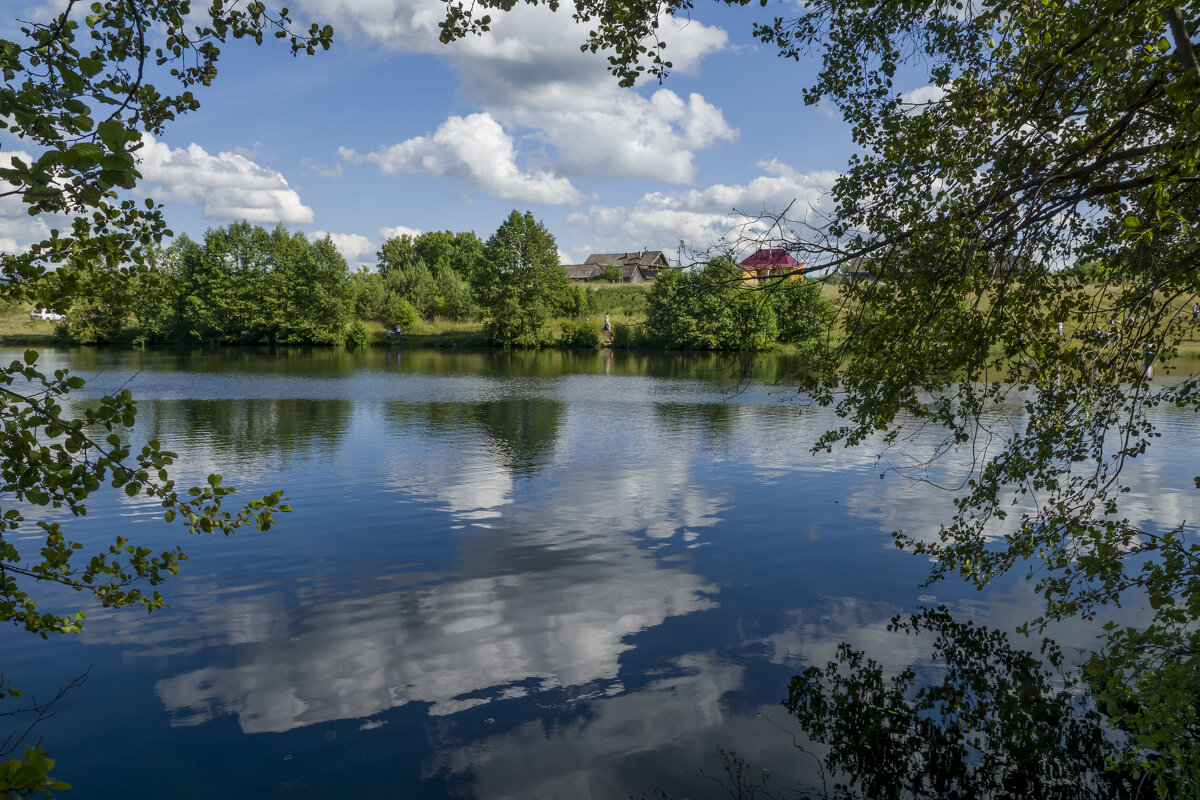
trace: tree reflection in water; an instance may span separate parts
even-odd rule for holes
[[[797,720],[808,742],[795,742],[803,757],[822,752],[819,785],[801,788],[773,787],[769,771],[747,763],[738,754],[718,749],[719,770],[701,772],[727,796],[744,800],[778,798],[851,800],[1139,800],[1156,796],[1149,778],[1117,765],[1129,763],[1128,737],[1114,731],[1091,700],[1086,680],[1065,665],[1061,648],[1044,638],[1038,655],[1011,645],[1007,633],[953,618],[944,606],[891,620],[890,632],[933,636],[930,665],[942,678],[923,685],[912,665],[895,674],[844,641],[838,646],[836,659],[823,668],[814,666],[793,677],[783,706]],[[660,791],[644,797],[669,797]]]

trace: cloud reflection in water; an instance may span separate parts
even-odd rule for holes
[[[714,523],[721,504],[688,487],[686,470],[656,470],[653,477],[628,473],[619,479],[644,487],[636,511],[609,499],[622,488],[585,474],[562,482],[540,500],[515,506],[505,505],[505,492],[463,494],[471,500],[456,508],[454,492],[430,491],[449,511],[478,517],[481,509],[504,515],[463,536],[460,574],[436,576],[433,584],[351,598],[288,601],[285,622],[275,602],[197,603],[194,624],[212,638],[232,644],[246,639],[246,632],[262,631],[230,666],[213,665],[160,681],[155,688],[176,724],[196,725],[223,714],[236,715],[243,732],[277,732],[330,720],[366,717],[413,702],[429,703],[432,716],[450,714],[498,698],[558,687],[592,687],[601,692],[617,686],[620,654],[631,647],[626,638],[672,617],[713,608],[716,586],[681,568],[665,568],[631,531],[648,530],[660,535]],[[439,474],[427,468],[409,491],[442,485]],[[455,473],[478,455],[464,454],[456,464],[445,452],[440,462],[447,473]],[[572,521],[556,520],[555,509],[572,508]],[[496,498],[491,510],[479,501]]]

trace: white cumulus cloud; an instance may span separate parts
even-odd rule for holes
[[[391,51],[431,53],[445,59],[460,73],[462,94],[510,132],[519,131],[553,148],[554,173],[561,176],[642,178],[688,183],[694,179],[694,152],[737,136],[718,108],[696,93],[684,99],[667,89],[646,97],[634,89],[621,89],[607,69],[606,53],[581,53],[579,47],[588,29],[564,12],[554,13],[543,7],[521,6],[494,16],[490,32],[482,37],[470,36],[449,46],[438,43],[438,23],[445,15],[445,5],[438,0],[301,0],[301,6],[353,37],[361,37]],[[666,18],[659,31],[676,72],[695,74],[704,58],[727,47],[728,36],[722,29],[693,20]]]
[[[0,236],[0,253],[6,253],[16,255],[23,253],[29,249],[29,245],[19,243],[14,237]]]
[[[678,183],[690,183],[695,175],[693,160],[696,151],[712,146],[718,141],[735,139],[738,132],[727,123],[721,110],[693,92],[686,101],[671,90],[660,89],[648,99],[632,92],[594,92],[588,107],[573,110],[530,108],[511,108],[500,112],[505,118],[534,131],[534,136],[552,146],[558,154],[558,169],[564,174],[606,177],[645,178]]]
[[[479,188],[494,197],[519,202],[567,205],[580,202],[583,197],[568,180],[543,171],[524,172],[517,165],[514,141],[488,113],[476,113],[465,117],[451,116],[432,135],[415,137],[361,156],[345,147],[338,149],[343,158],[353,161],[371,161],[385,173],[418,172],[435,177],[449,177],[468,187]]]
[[[619,249],[631,242],[654,248],[671,249],[682,240],[688,248],[703,249],[715,243],[740,239],[754,239],[769,233],[769,221],[759,221],[759,215],[782,213],[787,208],[789,220],[802,221],[821,209],[829,190],[840,174],[835,171],[798,172],[785,163],[773,159],[758,164],[763,174],[743,185],[717,184],[706,188],[674,192],[654,192],[645,194],[631,207],[594,205],[587,211],[569,215],[568,223],[596,234],[598,240]]]
[[[238,153],[223,151],[214,156],[194,142],[186,148],[173,148],[149,135],[143,134],[144,146],[138,153],[143,180],[138,189],[158,199],[188,202],[198,204],[207,218],[222,220],[246,220],[257,223],[311,223],[314,217],[312,209],[302,203],[298,194],[278,171],[263,166]]]
[[[69,227],[69,219],[63,216],[42,214],[30,216],[24,203],[19,195],[0,196],[0,252],[18,254],[26,252],[32,243],[45,239],[50,233],[51,225],[61,228]],[[6,168],[15,157],[28,164],[34,160],[33,156],[25,151],[4,151],[0,156],[0,161]],[[0,193],[10,191],[16,187],[6,181],[0,181]]]
[[[927,106],[940,102],[947,93],[945,87],[934,85],[926,85],[900,95],[901,104],[912,107],[911,111],[922,112]]]
[[[328,236],[336,248],[347,261],[353,263],[361,261],[361,256],[373,254],[376,248],[374,243],[366,237],[358,234],[329,233],[325,231],[315,231],[306,235],[309,240],[314,242]]]
[[[384,240],[390,239],[395,237],[408,236],[414,239],[422,234],[422,230],[401,225],[396,226],[384,227],[379,230],[380,237]]]

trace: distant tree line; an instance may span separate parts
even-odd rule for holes
[[[412,325],[420,319],[442,318],[459,321],[476,319],[480,313],[475,289],[484,270],[483,243],[474,232],[437,231],[414,236],[404,235],[391,238],[384,242],[377,254],[376,272],[363,268],[353,276],[356,316],[361,319]]]
[[[411,327],[423,320],[482,321],[491,341],[502,346],[540,346],[552,343],[548,323],[551,317],[578,317],[597,311],[595,292],[571,283],[559,265],[555,239],[531,214],[514,212],[485,244],[474,232],[440,231],[389,238],[377,253],[377,270],[363,268],[353,273],[328,237],[313,241],[280,225],[269,231],[245,221],[207,230],[201,243],[183,235],[139,269],[123,271],[121,281],[101,280],[98,267],[68,263],[53,276],[63,294],[73,298],[59,332],[70,341],[87,344],[116,342],[202,344],[320,344],[361,343],[366,337],[361,320]]]
[[[376,268],[352,271],[328,237],[313,241],[280,225],[270,230],[244,222],[207,230],[200,243],[183,235],[139,269],[125,271],[122,280],[101,280],[96,267],[67,264],[54,275],[63,295],[75,298],[58,329],[65,338],[76,343],[274,344],[363,345],[371,341],[364,320],[412,329],[423,320],[478,321],[490,343],[505,347],[541,347],[557,343],[550,320],[560,319],[561,345],[594,346],[600,342],[599,322],[589,318],[603,313],[601,292],[571,281],[560,265],[555,237],[530,212],[513,211],[486,243],[473,232],[438,231],[390,238],[378,250]],[[648,289],[638,289],[647,320],[634,331],[626,325],[617,325],[615,345],[708,350],[765,350],[780,342],[801,342],[823,329],[830,315],[815,282],[782,280],[770,287],[747,287],[735,262],[718,257],[697,270],[665,270]],[[629,297],[611,298],[627,305]]]
[[[137,342],[239,344],[244,343],[341,344],[352,315],[353,295],[346,262],[328,238],[310,242],[303,233],[287,231],[281,224],[271,231],[242,222],[207,230],[201,243],[182,235],[170,247],[160,251],[147,268],[126,272],[121,281],[96,282],[93,265],[67,264],[55,276],[73,300],[59,329],[71,340],[80,343],[106,343],[131,338]]]
[[[596,312],[599,307],[595,292],[571,282],[559,263],[557,244],[552,234],[528,212],[513,211],[486,243],[472,233],[437,232],[391,238],[379,249],[377,271],[364,270],[355,275],[357,315],[361,318],[412,324],[418,319],[481,320],[489,341],[499,346],[538,347],[554,343],[548,322],[555,317],[579,317]]]

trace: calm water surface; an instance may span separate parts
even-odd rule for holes
[[[191,558],[165,589],[171,608],[155,614],[89,608],[85,634],[43,642],[11,629],[0,632],[4,675],[43,698],[91,665],[90,676],[37,731],[78,798],[457,797],[640,797],[660,788],[676,796],[722,796],[699,772],[716,772],[716,747],[732,749],[775,774],[779,785],[813,778],[792,747],[787,716],[779,706],[791,674],[832,659],[838,641],[849,640],[891,667],[922,661],[922,647],[885,631],[890,617],[939,602],[994,625],[1012,626],[1037,608],[1028,587],[1010,579],[980,594],[951,583],[919,591],[928,565],[893,548],[889,533],[897,528],[931,536],[952,506],[945,493],[885,472],[876,446],[813,457],[808,448],[833,420],[775,384],[788,364],[760,362],[755,381],[741,381],[736,364],[715,357],[629,353],[267,352],[230,350],[218,352],[47,351],[43,362],[91,377],[92,394],[127,384],[141,401],[136,441],[153,436],[181,455],[177,478],[194,484],[219,471],[247,497],[284,487],[296,510],[269,533],[193,538],[161,522],[159,508],[141,499],[105,495],[71,531],[90,545],[121,535],[154,548],[182,543]],[[1126,513],[1149,524],[1198,517],[1192,477],[1200,433],[1194,414],[1165,408],[1157,420],[1167,434],[1138,465]],[[1068,647],[1087,647],[1091,631],[1063,629],[1057,636]]]

